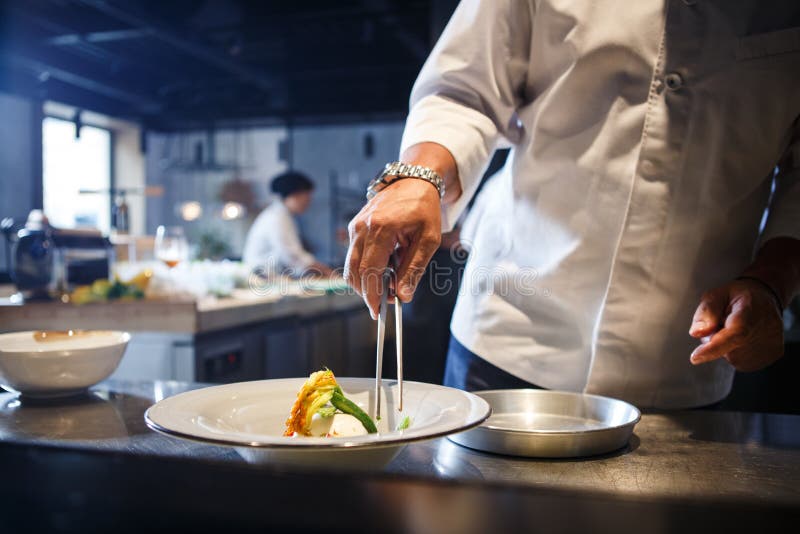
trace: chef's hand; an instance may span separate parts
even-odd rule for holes
[[[411,299],[430,259],[439,246],[441,238],[441,202],[437,188],[427,181],[411,178],[398,180],[379,192],[365,205],[348,226],[350,241],[345,267],[344,279],[364,298],[373,318],[377,316],[382,288],[382,275],[389,263],[390,255],[397,249],[399,259],[397,293],[400,300],[407,302]],[[460,195],[456,164],[450,152],[442,146],[434,143],[422,143],[405,150],[401,161],[433,168],[444,178],[447,194],[444,201],[452,201]]]
[[[708,292],[703,296],[695,314],[689,334],[704,341],[689,357],[692,364],[700,364],[723,357],[739,371],[755,371],[772,363],[783,355],[783,325],[780,307],[789,303],[800,291],[800,240],[782,236],[767,240],[759,250],[753,263],[743,272],[743,276],[752,278],[737,280]]]
[[[784,351],[783,338],[783,323],[780,309],[773,294],[758,281],[745,279],[735,281],[705,293],[695,313],[689,334],[696,338],[710,338],[694,350],[690,358],[691,363],[696,365],[723,358],[739,371],[754,371],[766,367],[781,357]]]
[[[398,281],[397,294],[403,302],[409,301],[431,257],[439,246],[441,224],[440,201],[437,189],[430,183],[416,179],[402,179],[392,184],[372,198],[349,224],[350,243],[345,268],[345,279],[364,299],[373,318],[377,316],[380,299],[383,272],[389,264],[390,256],[397,246],[400,265],[397,273]]]

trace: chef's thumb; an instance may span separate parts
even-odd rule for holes
[[[704,293],[693,317],[689,333],[692,337],[701,338],[710,335],[718,330],[725,320],[725,310],[727,306],[727,302],[726,293],[719,290],[715,290]]]

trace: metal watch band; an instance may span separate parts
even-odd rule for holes
[[[412,165],[400,162],[392,162],[386,164],[383,170],[370,183],[367,189],[367,199],[371,199],[379,192],[398,179],[409,178],[421,179],[427,181],[436,187],[439,193],[440,198],[443,198],[445,193],[445,186],[444,181],[438,173],[432,169],[419,165]],[[395,177],[395,180],[386,180],[391,177]]]

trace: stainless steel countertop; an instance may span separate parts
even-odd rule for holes
[[[11,303],[9,299],[0,298],[0,333],[30,329],[32,323],[40,330],[81,329],[114,329],[122,327],[129,332],[157,332],[202,333],[293,316],[304,317],[353,310],[360,310],[367,313],[360,296],[348,290],[326,292],[321,290],[310,290],[302,295],[296,287],[283,296],[258,296],[246,290],[238,290],[234,296],[222,298],[208,298],[199,300],[159,299],[128,301],[115,301],[78,305],[50,302]]]
[[[470,482],[483,481],[511,487],[589,491],[596,494],[652,499],[673,497],[718,502],[743,501],[787,505],[800,505],[800,416],[695,410],[666,413],[645,413],[628,448],[601,457],[565,460],[538,460],[491,455],[463,448],[444,439],[408,445],[386,469],[388,475],[405,475],[420,479]],[[130,382],[108,381],[93,388],[90,397],[52,403],[34,403],[18,400],[13,394],[0,394],[0,444],[37,445],[119,452],[152,457],[189,457],[244,465],[244,461],[231,449],[166,437],[149,430],[143,420],[144,411],[156,400],[202,385],[173,382]]]

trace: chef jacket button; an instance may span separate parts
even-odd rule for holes
[[[666,85],[669,90],[676,90],[680,89],[683,85],[683,80],[679,73],[671,73],[666,75],[664,80]]]
[[[653,162],[649,160],[644,160],[641,165],[641,169],[644,175],[650,175],[654,174],[655,170],[655,166]]]

